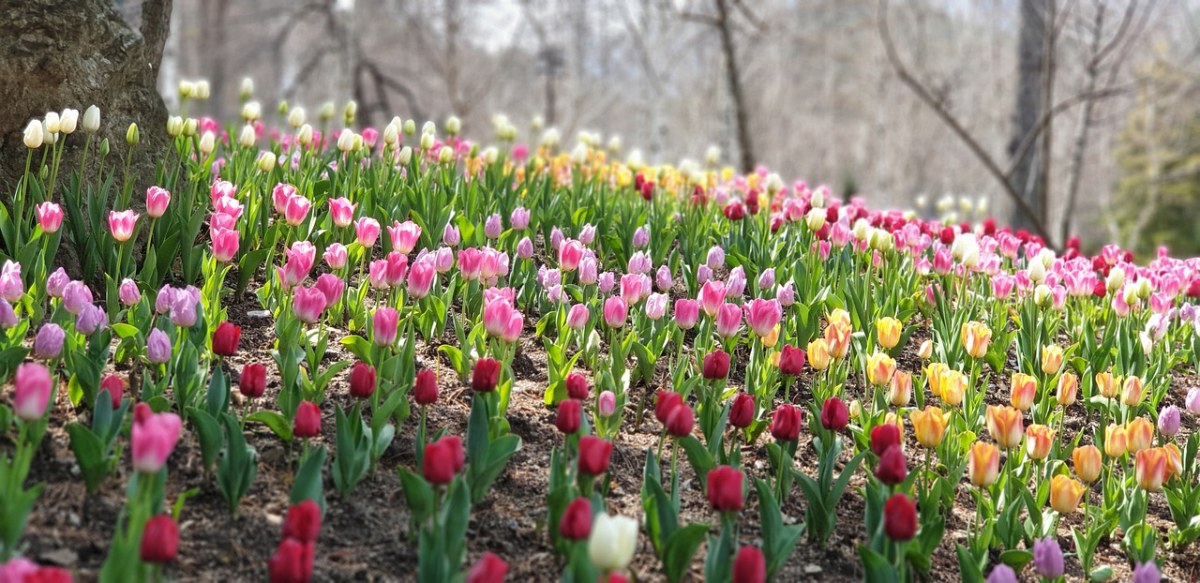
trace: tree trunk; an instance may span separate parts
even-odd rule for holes
[[[733,105],[739,154],[740,170],[748,173],[753,170],[756,158],[754,152],[748,125],[748,116],[738,66],[729,11],[728,0],[716,0],[718,15],[716,24],[719,32],[729,93]]]
[[[1053,24],[1050,20],[1049,0],[1021,0],[1020,7],[1021,15],[1018,48],[1018,77],[1017,96],[1013,118],[1014,127],[1008,150],[1010,156],[1015,156],[1020,145],[1035,127],[1044,114],[1047,92],[1047,63],[1051,57],[1048,52],[1048,41]],[[1044,148],[1032,147],[1026,149],[1021,159],[1016,161],[1011,179],[1014,188],[1035,212],[1042,213],[1037,219],[1044,223],[1045,213],[1046,161],[1042,159],[1048,150]],[[1016,228],[1032,229],[1033,223],[1020,208],[1014,208],[1010,222]],[[1045,135],[1038,140],[1046,140]]]

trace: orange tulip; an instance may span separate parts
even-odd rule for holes
[[[850,315],[845,309],[838,308],[831,311],[826,317],[828,325],[832,327],[835,326],[844,328],[848,330],[852,329],[852,323]]]
[[[1149,448],[1137,452],[1135,464],[1135,475],[1138,486],[1148,491],[1156,492],[1161,490],[1163,483],[1168,479],[1169,463],[1168,454],[1164,448]]]
[[[1023,418],[1020,411],[1011,407],[990,405],[987,410],[986,421],[989,432],[1000,448],[1006,450],[1018,446],[1024,433]]]
[[[1037,389],[1036,380],[1033,376],[1023,373],[1018,372],[1013,375],[1011,381],[1011,395],[1010,399],[1012,406],[1019,410],[1024,412],[1029,410],[1032,406],[1036,397],[1036,393]]]
[[[1134,407],[1141,403],[1144,387],[1142,381],[1137,375],[1131,375],[1123,382],[1121,397],[1123,403],[1127,406]]]
[[[825,339],[818,338],[808,343],[807,352],[808,361],[812,368],[819,371],[824,370],[829,366],[831,359],[831,355],[829,345]]]
[[[1098,392],[1103,396],[1110,399],[1118,396],[1119,386],[1118,379],[1113,376],[1111,372],[1102,372],[1095,375],[1095,382]]]
[[[901,336],[902,325],[900,321],[891,317],[884,317],[876,321],[877,338],[880,345],[885,349],[892,349],[898,344]]]
[[[848,323],[845,325],[836,325],[832,323],[826,328],[824,337],[829,349],[830,355],[836,359],[844,358],[848,352],[852,333],[852,329]]]
[[[925,372],[931,393],[938,398],[942,398],[942,377],[949,369],[947,364],[939,362],[935,362],[925,366]]]
[[[1126,429],[1128,440],[1128,450],[1132,453],[1136,453],[1149,448],[1153,445],[1154,428],[1154,424],[1145,418],[1140,417],[1134,419],[1127,424]]]
[[[1044,460],[1050,453],[1052,448],[1055,431],[1046,425],[1032,424],[1026,430],[1026,450],[1027,454],[1031,459],[1038,460]]]
[[[1168,472],[1167,479],[1169,480],[1171,477],[1181,475],[1183,470],[1181,452],[1178,446],[1173,442],[1161,447],[1166,453],[1168,461]]]
[[[907,406],[910,401],[912,393],[912,377],[911,373],[905,371],[897,370],[893,376],[889,388],[888,394],[889,402],[893,405],[899,407]]]
[[[1117,458],[1125,454],[1129,448],[1127,431],[1123,426],[1115,424],[1111,424],[1106,427],[1105,434],[1105,441],[1104,446],[1106,455],[1111,458]]]
[[[1060,376],[1057,388],[1056,396],[1059,404],[1064,407],[1068,407],[1076,401],[1079,386],[1078,379],[1074,373],[1067,372]]]
[[[1041,367],[1044,374],[1051,375],[1057,373],[1061,368],[1063,361],[1063,351],[1061,347],[1057,345],[1051,345],[1047,346],[1043,346],[1041,350]]]
[[[1072,455],[1076,475],[1084,482],[1089,483],[1094,482],[1100,476],[1103,462],[1100,451],[1095,445],[1086,445],[1077,447],[1073,450]]]
[[[928,406],[923,410],[913,411],[910,415],[918,443],[927,448],[936,448],[943,440],[946,428],[946,419],[941,409],[933,406]]]
[[[867,375],[870,383],[877,386],[882,386],[887,384],[891,381],[896,369],[896,361],[890,356],[882,352],[877,352],[868,357],[867,370]]]
[[[992,444],[986,442],[976,441],[970,449],[968,461],[968,475],[973,485],[980,487],[988,487],[996,482],[999,471],[999,450]]]
[[[971,321],[963,324],[960,331],[960,339],[969,356],[973,358],[981,358],[987,353],[988,347],[992,338],[992,332],[986,324],[976,321]]]
[[[1050,489],[1050,505],[1056,511],[1062,514],[1068,514],[1074,512],[1077,508],[1083,495],[1088,490],[1083,484],[1065,475],[1059,474],[1052,477]]]

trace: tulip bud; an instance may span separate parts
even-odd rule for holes
[[[41,147],[44,141],[43,125],[40,120],[34,120],[30,121],[26,127],[23,134],[24,145],[30,149],[36,149]]]
[[[195,83],[194,97],[199,100],[205,100],[209,98],[210,94],[210,86],[208,80],[200,80]]]
[[[438,155],[439,163],[448,163],[454,160],[454,149],[448,146],[443,146],[440,150]]]
[[[353,125],[355,121],[357,112],[357,102],[353,100],[349,100],[345,105],[343,109],[343,119],[344,125],[348,127]]]
[[[127,129],[126,136],[126,143],[132,146],[139,143],[140,139],[140,135],[138,127],[136,123],[131,123]]]
[[[419,143],[421,150],[428,150],[432,148],[434,144],[435,140],[435,136],[431,133],[423,133],[420,139]]]
[[[395,123],[387,125],[383,133],[383,137],[384,143],[390,146],[396,144],[399,139],[399,128]]]
[[[185,100],[193,96],[195,92],[195,82],[184,80],[180,80],[177,87],[178,94],[181,100]]]
[[[206,131],[201,137],[199,143],[199,152],[205,157],[209,156],[213,151],[215,147],[215,135],[210,131]]]
[[[105,157],[109,154],[110,150],[109,138],[105,138],[101,140],[99,148],[99,153],[101,157]]]
[[[336,143],[339,150],[344,153],[351,152],[354,148],[354,143],[355,133],[348,129],[344,129],[338,135],[337,141]]]
[[[239,93],[239,98],[243,101],[250,99],[254,92],[254,83],[252,78],[248,77],[244,77],[241,82]]]
[[[404,146],[401,150],[398,157],[398,162],[402,165],[407,165],[411,162],[413,151],[410,146]]]
[[[317,113],[319,121],[325,123],[332,119],[335,113],[336,107],[333,101],[328,101],[321,104],[318,109]]]
[[[250,148],[254,146],[257,136],[253,126],[249,124],[244,126],[239,134],[238,141],[239,146],[246,148]]]
[[[257,120],[261,117],[261,104],[256,101],[249,101],[243,105],[241,114],[243,118],[247,123],[251,123]]]
[[[404,121],[402,129],[404,134],[408,136],[415,135],[416,131],[416,127],[415,120],[409,119]]]
[[[259,156],[257,160],[257,165],[261,172],[267,173],[275,168],[277,161],[276,155],[270,151],[263,151]]]
[[[194,118],[189,118],[184,121],[182,133],[185,137],[193,137],[196,133],[198,125],[198,121]]]
[[[457,135],[461,129],[461,122],[459,118],[453,115],[452,115],[446,119],[445,126],[446,133],[452,136]]]
[[[50,134],[57,134],[60,130],[60,119],[57,112],[52,111],[46,113],[43,123],[43,127],[46,132]]]
[[[610,515],[602,511],[594,517],[587,548],[589,557],[593,565],[603,571],[615,571],[623,569],[631,562],[637,543],[639,525],[636,519],[618,515]]]

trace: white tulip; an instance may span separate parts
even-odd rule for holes
[[[83,117],[83,128],[85,132],[93,134],[99,130],[100,124],[100,109],[95,105],[90,105],[85,111]]]
[[[43,143],[44,139],[43,127],[41,121],[36,119],[30,121],[24,131],[23,139],[26,147],[30,149],[35,149],[40,148]]]
[[[636,547],[638,534],[638,523],[635,519],[620,515],[610,515],[602,512],[595,517],[588,542],[588,555],[593,564],[603,571],[621,570],[628,566],[632,559]]]
[[[77,109],[67,108],[62,111],[60,118],[60,126],[59,131],[64,134],[68,135],[72,133],[77,129],[79,117],[79,113]]]

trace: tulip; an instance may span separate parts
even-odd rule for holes
[[[65,331],[55,323],[49,322],[42,325],[35,338],[33,346],[33,352],[35,357],[48,360],[55,359],[61,355],[63,345],[65,338]]]
[[[896,363],[894,359],[885,353],[877,352],[868,357],[867,368],[867,374],[869,382],[873,385],[878,386],[882,386],[887,385],[891,381],[896,369]]]
[[[170,358],[172,350],[171,341],[163,331],[155,327],[149,334],[147,339],[146,352],[147,358],[151,363],[160,364],[167,362]]]
[[[566,239],[558,249],[559,268],[565,273],[573,271],[578,267],[583,256],[584,246],[580,241],[571,239]]]
[[[264,365],[260,363],[249,363],[244,366],[239,377],[239,390],[246,398],[254,398],[259,397],[265,392],[266,382],[266,369]]]
[[[0,298],[0,328],[10,329],[14,327],[18,324],[18,318],[11,304],[6,300]]]
[[[911,417],[915,434],[919,443],[924,447],[932,449],[937,447],[944,437],[946,426],[946,418],[941,409],[937,407],[927,406],[924,411],[916,410],[911,413]]]
[[[437,402],[439,395],[436,373],[430,369],[426,368],[417,372],[414,383],[413,394],[414,400],[419,404],[424,406],[433,404]]]
[[[612,443],[595,436],[587,435],[580,438],[579,445],[578,470],[582,474],[588,476],[597,476],[604,473],[608,470],[612,448]]]
[[[1049,454],[1053,446],[1053,442],[1055,431],[1047,426],[1038,424],[1031,424],[1026,430],[1026,453],[1031,459],[1040,461],[1046,458]]]
[[[1161,491],[1163,483],[1168,479],[1171,468],[1168,452],[1163,448],[1150,448],[1137,451],[1135,461],[1135,478],[1138,486],[1145,490],[1153,492]]]
[[[331,221],[337,228],[345,228],[352,224],[356,205],[343,196],[342,198],[333,198],[329,199]]]
[[[796,441],[798,438],[802,422],[800,411],[795,406],[786,403],[780,405],[775,411],[769,428],[772,435],[777,441]]]
[[[892,423],[885,423],[876,426],[871,429],[870,436],[870,446],[875,455],[882,457],[887,450],[894,445],[899,446],[902,444],[901,428],[897,425]]]
[[[574,304],[568,312],[567,321],[568,327],[574,330],[582,330],[585,326],[590,316],[587,306],[583,304]]]
[[[670,413],[675,408],[683,403],[682,397],[677,392],[666,390],[660,390],[656,395],[654,416],[665,426]]]
[[[1023,373],[1018,373],[1013,374],[1011,381],[1011,395],[1010,399],[1012,406],[1019,410],[1024,412],[1029,410],[1033,404],[1037,393],[1036,380],[1033,376]]]
[[[153,414],[144,403],[139,403],[136,411],[131,433],[131,445],[133,466],[136,471],[145,474],[154,474],[160,470],[175,447],[179,439],[181,430],[181,419],[174,413]]]
[[[36,149],[41,147],[44,142],[44,129],[41,121],[36,119],[30,121],[26,127],[23,134],[23,142],[26,147],[30,149]]]
[[[741,328],[742,311],[736,304],[726,303],[720,306],[716,315],[716,323],[715,327],[717,334],[723,338],[731,338],[737,335]]]
[[[780,353],[779,362],[779,368],[781,373],[792,376],[798,376],[803,370],[805,364],[806,356],[805,351],[797,347],[787,344],[785,344]]]
[[[1056,394],[1056,398],[1059,405],[1066,407],[1071,405],[1076,401],[1078,389],[1078,378],[1074,373],[1066,372],[1059,377]]]
[[[730,369],[730,357],[728,353],[719,348],[706,355],[703,360],[702,369],[702,375],[705,379],[712,380],[719,380],[727,377]]]
[[[393,250],[407,256],[415,247],[421,234],[421,227],[412,221],[405,221],[403,224],[395,220],[392,227],[388,227],[389,235]]]
[[[599,415],[603,417],[611,417],[616,411],[616,395],[611,391],[607,390],[600,393],[597,406]]]
[[[832,356],[828,342],[825,339],[819,338],[809,342],[806,354],[810,364],[814,370],[825,370],[829,366]]]
[[[1087,488],[1079,482],[1062,474],[1057,474],[1051,479],[1050,496],[1050,505],[1056,511],[1062,514],[1069,514],[1076,510]]]
[[[369,249],[375,244],[381,232],[381,227],[377,220],[370,217],[360,217],[355,223],[356,241],[364,248]]]
[[[594,566],[604,572],[614,571],[623,569],[629,565],[636,547],[639,525],[636,519],[618,515],[612,515],[602,512],[594,517],[588,544],[588,556]]]
[[[1047,346],[1043,346],[1041,350],[1041,367],[1043,374],[1052,375],[1057,373],[1061,367],[1063,362],[1063,351],[1061,347],[1056,345],[1051,345]]]
[[[1024,434],[1023,419],[1021,412],[1015,408],[1004,406],[989,405],[986,414],[986,423],[989,432],[1000,448],[1007,450],[1017,446]]]
[[[782,308],[777,300],[768,300],[759,298],[752,300],[746,305],[745,312],[747,325],[760,337],[768,336],[777,323],[782,319]],[[719,317],[718,328],[721,325]]]
[[[1132,375],[1124,380],[1121,391],[1121,397],[1122,403],[1129,407],[1135,407],[1139,405],[1142,399],[1144,386],[1140,377]]]
[[[694,429],[695,421],[693,410],[685,403],[681,401],[667,412],[665,426],[668,434],[681,438],[689,436]]]
[[[990,443],[975,441],[970,449],[968,461],[968,475],[973,485],[981,488],[988,487],[995,483],[998,477],[1000,460],[998,448]]]
[[[1116,397],[1119,393],[1119,381],[1109,372],[1096,373],[1095,380],[1095,384],[1099,393],[1103,396],[1110,399]]]
[[[824,337],[828,346],[829,352],[832,357],[837,359],[844,358],[848,352],[852,333],[852,329],[849,323],[831,324],[826,328]],[[809,357],[815,361],[810,345]]]
[[[494,359],[485,357],[477,360],[472,373],[472,387],[475,392],[490,392],[494,390],[499,383],[500,367],[500,363]]]
[[[119,376],[115,374],[109,374],[102,379],[97,397],[97,402],[99,402],[99,397],[106,394],[113,410],[120,407],[126,382]]]
[[[282,524],[282,534],[285,539],[294,539],[306,543],[312,543],[316,541],[321,528],[322,516],[319,506],[311,499],[306,499],[298,503],[291,505],[288,509]]]
[[[341,278],[334,274],[330,273],[324,273],[318,277],[314,287],[320,291],[325,298],[326,306],[335,306],[340,300],[345,288],[345,283]]]
[[[904,407],[908,405],[910,401],[912,393],[912,378],[911,374],[905,371],[897,370],[894,374],[888,390],[888,399],[891,404],[898,407]]]
[[[884,317],[876,321],[876,329],[878,342],[885,350],[889,350],[895,347],[899,342],[901,334],[902,325],[900,321],[891,317]]]
[[[174,561],[178,550],[179,536],[177,524],[170,514],[160,514],[150,518],[145,524],[140,544],[139,555],[142,561],[147,563],[164,564]]]
[[[844,402],[839,398],[835,396],[826,400],[823,405],[821,411],[821,423],[824,428],[830,431],[839,431],[845,428],[849,422],[849,412]]]
[[[580,401],[571,399],[567,399],[558,404],[555,424],[556,428],[561,432],[565,434],[573,434],[577,432],[581,426],[582,408]]]
[[[373,315],[372,322],[372,334],[375,344],[379,346],[388,347],[393,346],[397,340],[399,320],[399,312],[393,308],[389,307],[377,308]]]
[[[305,323],[312,324],[316,323],[319,319],[326,306],[327,302],[325,294],[315,287],[296,287],[293,292],[293,312],[298,319]]]
[[[986,580],[986,583],[1019,583],[1015,571],[1009,566],[1002,563],[993,568]]]
[[[705,313],[711,317],[716,316],[718,311],[724,302],[726,295],[725,285],[722,282],[714,280],[709,280],[702,284],[697,300],[699,306]]]
[[[508,568],[508,564],[498,556],[490,552],[485,552],[475,564],[471,567],[466,576],[465,583],[502,583],[507,573]]]
[[[1194,414],[1200,414],[1200,388],[1194,388],[1188,391],[1185,401],[1185,405],[1188,411]]]
[[[1127,424],[1126,429],[1128,440],[1128,449],[1130,453],[1136,453],[1151,447],[1153,445],[1154,425],[1148,419],[1139,417],[1134,419]]]
[[[569,398],[582,401],[588,399],[589,389],[586,377],[578,373],[571,373],[566,377],[565,384]]]
[[[14,378],[15,392],[13,403],[13,410],[17,417],[26,421],[34,421],[42,418],[46,410],[53,387],[53,383],[49,370],[43,365],[33,362],[29,362],[18,365]]]
[[[733,583],[764,583],[766,579],[766,566],[765,557],[761,550],[752,546],[743,546],[738,552],[733,563],[732,578]]]
[[[228,357],[236,355],[239,347],[241,328],[227,321],[220,323],[212,334],[212,347],[213,353],[219,356]]]
[[[359,361],[352,366],[349,378],[349,392],[351,396],[360,399],[368,398],[375,392],[376,386],[376,370],[369,364]]]
[[[293,538],[285,538],[281,543],[276,552],[270,559],[268,565],[270,583],[304,583],[311,580],[314,548],[314,543],[305,543]]]
[[[1033,562],[1036,573],[1045,579],[1056,579],[1062,576],[1064,571],[1064,559],[1058,541],[1051,537],[1034,541],[1033,556]]]
[[[879,462],[874,473],[875,477],[885,484],[892,486],[902,483],[906,479],[908,470],[905,456],[902,449],[899,445],[890,445],[880,458]]]
[[[1104,446],[1106,455],[1111,458],[1116,458],[1125,454],[1129,450],[1128,435],[1125,427],[1115,424],[1109,424],[1105,430],[1105,439]]]
[[[49,201],[36,205],[35,210],[38,222],[44,233],[52,234],[57,232],[61,227],[64,217],[64,212],[60,205]]]
[[[892,494],[885,504],[884,511],[884,531],[889,538],[901,542],[910,540],[915,536],[919,526],[916,506],[914,501],[908,496],[902,493]]]
[[[559,533],[565,539],[576,541],[588,538],[592,528],[592,520],[593,514],[591,501],[586,497],[580,496],[568,504],[559,523]]]
[[[1159,583],[1161,580],[1161,574],[1154,560],[1137,564],[1133,570],[1132,575],[1132,583]]]
[[[744,393],[738,393],[733,399],[728,420],[729,424],[739,429],[745,429],[753,422],[756,414],[756,403],[751,395]]]
[[[153,218],[160,218],[166,211],[171,199],[171,194],[166,190],[157,186],[151,186],[146,192],[145,196],[146,200],[146,211],[147,215]]]
[[[89,336],[107,325],[107,316],[105,311],[101,308],[92,304],[88,304],[78,316],[76,320],[75,329],[84,335]]]
[[[114,239],[119,242],[127,242],[132,236],[134,227],[138,218],[138,214],[131,210],[123,211],[110,211],[108,217],[108,221],[111,233]]]
[[[293,420],[293,436],[305,439],[319,436],[321,432],[321,414],[317,404],[309,401],[302,401],[298,407]]]
[[[333,243],[323,252],[323,257],[327,265],[332,269],[337,270],[342,269],[346,265],[348,258],[348,251],[346,247],[339,243]]]
[[[971,321],[963,324],[961,328],[960,339],[969,356],[976,359],[981,358],[987,353],[992,337],[992,332],[986,324],[976,321]]]
[[[609,327],[616,328],[623,326],[626,322],[628,311],[628,307],[625,301],[619,296],[611,296],[605,302],[603,309],[603,314],[605,322]]]
[[[455,443],[444,439],[429,443],[424,446],[424,454],[422,460],[422,473],[425,480],[435,485],[447,485],[452,482],[459,468],[456,459],[458,454],[455,450]]]
[[[71,281],[65,285],[62,291],[63,301],[63,307],[70,313],[74,315],[78,315],[82,313],[87,306],[92,305],[93,300],[93,296],[91,291],[83,281]]]
[[[1179,432],[1181,423],[1181,417],[1179,409],[1173,405],[1164,408],[1160,411],[1158,419],[1158,428],[1160,433],[1167,438],[1172,438]]]
[[[736,512],[741,510],[743,505],[743,485],[745,477],[742,471],[729,466],[720,466],[708,472],[707,477],[707,496],[711,507],[718,512]]]
[[[932,355],[932,348],[933,350],[932,340],[924,340],[920,346],[918,352],[918,357],[922,360],[929,360]]]

